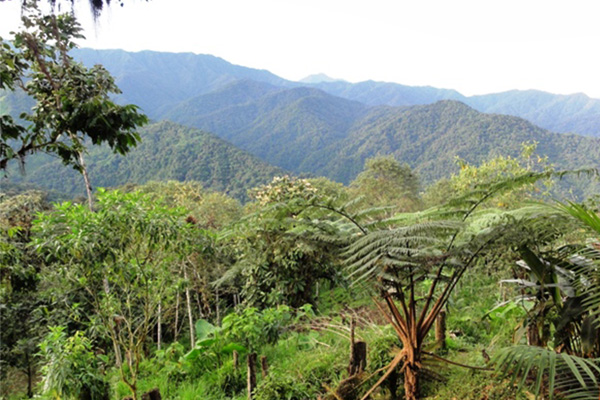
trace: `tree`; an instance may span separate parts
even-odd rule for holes
[[[512,221],[508,220],[508,225],[490,220],[480,221],[486,216],[475,213],[479,206],[490,198],[550,176],[551,172],[541,173],[529,172],[518,176],[480,186],[475,190],[442,206],[418,213],[401,215],[390,219],[391,226],[376,224],[370,227],[358,225],[359,231],[346,251],[348,268],[359,283],[369,279],[375,289],[374,302],[394,329],[403,346],[387,367],[386,371],[376,384],[363,396],[364,400],[394,372],[403,372],[406,400],[417,400],[421,375],[426,370],[424,345],[428,334],[464,274],[497,241],[507,239]],[[436,371],[428,371],[434,375]]]
[[[298,307],[308,303],[315,305],[315,291],[318,280],[333,280],[337,274],[337,263],[333,246],[317,239],[313,233],[319,232],[319,227],[312,223],[325,213],[312,207],[312,200],[318,196],[318,190],[307,180],[286,176],[274,178],[270,184],[261,186],[253,190],[251,194],[257,201],[250,206],[255,211],[232,227],[223,242],[225,246],[235,249],[235,265],[219,280],[219,284],[241,277],[243,284],[242,295],[246,304],[254,306],[271,306],[283,304]]]
[[[16,33],[13,40],[5,41],[0,37],[0,89],[14,90],[18,88],[37,101],[31,113],[22,113],[21,118],[31,123],[26,129],[9,116],[1,116],[0,121],[0,169],[6,171],[9,161],[16,159],[23,163],[26,156],[39,152],[43,152],[58,156],[65,165],[69,165],[83,174],[91,207],[91,186],[83,157],[88,143],[96,145],[106,144],[116,153],[125,154],[140,141],[140,137],[134,130],[148,121],[135,105],[120,106],[111,101],[109,96],[120,92],[109,72],[99,65],[87,68],[73,60],[68,52],[77,46],[72,40],[82,38],[80,25],[71,14],[51,15],[42,15],[35,2],[24,2],[23,31]]]
[[[378,206],[390,206],[396,211],[414,211],[419,208],[420,204],[419,191],[420,186],[418,177],[407,164],[401,164],[392,156],[377,156],[366,160],[364,169],[350,185],[353,194],[365,197],[366,204],[373,207]]]
[[[41,261],[29,245],[32,225],[37,213],[48,209],[49,205],[45,193],[38,191],[27,191],[11,196],[0,192],[0,303],[2,307],[0,318],[0,378],[4,379],[8,367],[15,367],[23,371],[27,377],[27,395],[33,397],[34,380],[36,375],[36,345],[39,338],[38,321],[36,321],[35,310],[39,307],[40,299],[38,283]]]
[[[143,355],[146,341],[152,330],[169,309],[179,282],[179,267],[187,261],[188,251],[202,247],[202,235],[185,221],[186,211],[178,208],[172,209],[139,193],[123,194],[117,191],[109,192],[101,190],[98,194],[97,210],[94,212],[81,205],[62,203],[52,212],[40,217],[35,226],[34,244],[49,264],[44,273],[45,285],[51,285],[54,297],[63,298],[62,303],[67,304],[79,303],[78,307],[91,311],[80,315],[91,328],[100,329],[112,342],[116,355],[120,353],[125,357],[120,369],[122,381],[132,390],[133,398],[137,399],[137,382],[140,362]],[[104,290],[104,285],[111,285],[110,290]]]

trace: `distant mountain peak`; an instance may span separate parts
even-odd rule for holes
[[[306,77],[300,80],[299,82],[304,83],[312,83],[331,82],[341,82],[344,80],[333,78],[327,75],[322,73],[317,73],[319,74],[313,74]]]

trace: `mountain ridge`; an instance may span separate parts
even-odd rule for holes
[[[369,105],[414,105],[429,104],[442,100],[459,100],[482,112],[492,112],[522,117],[546,129],[560,133],[574,133],[600,137],[600,99],[591,98],[584,94],[562,95],[536,90],[516,90],[472,96],[466,96],[453,89],[445,89],[428,86],[411,86],[388,82],[380,82],[371,80],[355,83],[343,81],[309,83],[286,80],[264,69],[255,69],[233,64],[217,56],[189,53],[170,53],[150,51],[128,52],[121,50],[106,50],[78,49],[72,54],[88,66],[100,61],[116,78],[116,82],[124,92],[118,99],[123,102],[138,104],[151,118],[155,118],[167,108],[192,98],[218,89],[236,80],[254,80],[285,88],[304,86],[316,87],[333,95]]]

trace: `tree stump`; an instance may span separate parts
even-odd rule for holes
[[[257,382],[256,377],[256,371],[257,353],[252,353],[247,355],[247,383],[248,399],[251,400],[253,396],[253,392],[256,387]]]
[[[352,344],[351,356],[349,365],[348,370],[350,376],[358,374],[364,371],[366,367],[367,359],[367,346],[366,342],[360,341]]]
[[[142,395],[142,400],[161,400],[162,398],[160,392],[158,388],[155,388],[147,392]]]

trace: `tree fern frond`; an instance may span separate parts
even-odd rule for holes
[[[520,390],[524,388],[531,374],[535,374],[535,380],[533,390],[536,397],[541,396],[546,390],[551,400],[557,391],[569,399],[597,400],[600,395],[599,385],[600,379],[600,359],[587,359],[555,352],[547,349],[531,346],[513,346],[499,351],[491,362],[505,375],[513,374],[513,384],[516,379],[521,378],[518,386]],[[548,383],[546,389],[544,382]]]

